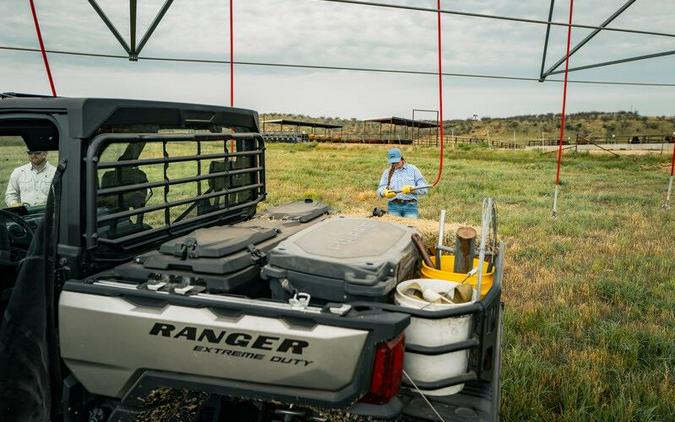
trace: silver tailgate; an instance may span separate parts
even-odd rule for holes
[[[141,370],[154,370],[267,384],[330,391],[338,391],[353,380],[369,331],[318,324],[294,324],[285,319],[241,314],[235,317],[217,313],[207,307],[199,308],[166,304],[160,307],[139,305],[122,297],[108,296],[63,290],[59,303],[59,323],[61,355],[68,367],[89,392],[114,397],[121,397]],[[217,296],[211,300],[224,300],[253,301],[239,298],[222,298]],[[301,312],[318,312],[318,308],[310,309]]]

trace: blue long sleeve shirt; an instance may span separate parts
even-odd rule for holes
[[[388,189],[398,191],[405,185],[418,186],[428,185],[418,168],[415,166],[406,162],[400,169],[396,169],[393,174]],[[389,200],[396,199],[408,200],[417,199],[417,195],[423,195],[427,193],[427,189],[419,189],[410,194],[406,194],[398,193],[395,198]],[[387,188],[388,175],[390,170],[386,168],[383,173],[378,186],[377,193],[378,197],[382,197],[384,189]]]

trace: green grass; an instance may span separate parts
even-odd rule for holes
[[[669,159],[666,155],[611,157],[580,154],[564,156],[557,220],[550,217],[556,157],[532,152],[493,151],[482,148],[447,150],[441,183],[421,200],[421,217],[436,220],[441,209],[447,209],[449,222],[479,224],[482,198],[489,195],[497,199],[500,233],[507,246],[503,299],[506,303],[502,382],[502,419],[508,421],[535,420],[578,421],[668,421],[675,415],[675,389],[672,377],[675,366],[675,209],[661,209],[668,178]],[[385,146],[349,146],[318,144],[280,145],[269,145],[266,158],[268,200],[261,208],[307,197],[327,201],[338,211],[368,215],[374,206],[386,206],[373,192],[384,168]],[[432,182],[439,166],[437,149],[404,147],[404,155]],[[10,170],[24,161],[23,147],[0,147],[0,186],[5,186]]]
[[[550,217],[556,157],[530,152],[509,152],[472,148],[447,151],[441,183],[421,200],[421,217],[436,220],[441,209],[447,209],[450,222],[479,224],[482,197],[492,196],[498,201],[499,231],[507,245],[503,299],[506,304],[502,383],[503,389],[502,420],[617,421],[667,421],[675,414],[675,390],[672,377],[675,366],[675,223],[674,210],[660,209],[667,187],[669,156],[600,157],[581,154],[564,156],[557,220]],[[385,146],[352,147],[306,144],[269,146],[267,152],[269,205],[306,197],[328,201],[335,209],[367,216],[373,207],[386,205],[373,194],[384,166]],[[438,150],[417,147],[404,150],[404,154],[432,182],[438,167]]]

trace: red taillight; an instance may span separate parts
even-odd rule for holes
[[[402,333],[399,337],[385,343],[379,344],[376,350],[370,387],[368,394],[361,399],[362,402],[377,404],[383,404],[388,402],[399,393],[402,376],[404,357],[404,337]]]

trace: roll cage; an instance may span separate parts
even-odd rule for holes
[[[265,198],[264,143],[259,133],[258,114],[250,110],[216,106],[134,100],[46,97],[7,93],[0,95],[0,135],[20,136],[29,150],[59,150],[59,165],[64,167],[59,204],[55,204],[59,218],[56,227],[57,251],[62,265],[72,277],[81,277],[120,261],[130,259],[139,251],[196,228],[246,219],[255,214],[256,204]]]

